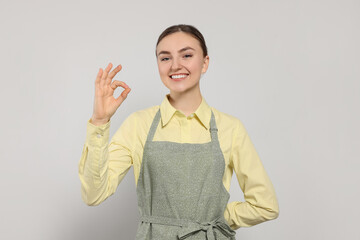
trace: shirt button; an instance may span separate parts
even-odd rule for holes
[[[101,138],[102,135],[101,134],[97,134],[97,138]]]
[[[192,118],[193,116],[194,118],[194,114],[192,112],[189,116]]]

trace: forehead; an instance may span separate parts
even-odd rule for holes
[[[185,47],[191,47],[195,49],[196,50],[201,49],[200,43],[199,42],[196,38],[191,35],[187,33],[181,32],[177,32],[169,35],[163,38],[159,43],[157,47],[157,52],[162,51],[176,52],[181,49]]]

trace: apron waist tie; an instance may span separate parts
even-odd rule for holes
[[[230,237],[235,236],[235,231],[230,228],[227,224],[220,220],[220,217],[217,218],[209,222],[204,222],[202,223],[186,219],[178,219],[159,216],[141,216],[141,221],[146,222],[158,224],[178,226],[182,227],[178,234],[179,239],[182,240],[187,238],[195,234],[200,231],[206,231],[207,239],[210,240],[215,240],[217,239],[213,230],[213,228],[217,228],[224,236]],[[233,239],[235,238],[230,238]]]

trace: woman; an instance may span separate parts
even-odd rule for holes
[[[112,79],[121,69],[121,64],[110,72],[112,66],[111,62],[104,71],[100,68],[95,83],[95,98],[93,116],[88,120],[86,140],[79,165],[79,174],[82,185],[82,199],[89,205],[98,205],[115,192],[118,185],[132,166],[134,170],[139,210],[141,218],[135,239],[235,239],[235,230],[241,227],[247,227],[278,217],[279,211],[274,189],[243,125],[239,119],[221,112],[207,104],[200,91],[200,78],[207,70],[209,63],[206,44],[202,35],[195,27],[188,25],[176,25],[168,28],[160,35],[156,47],[156,57],[161,80],[170,91],[165,97],[161,104],[137,111],[127,117],[108,144],[110,119],[117,109],[127,97],[131,89],[125,82]],[[235,201],[228,204],[230,183],[234,169],[240,186],[244,193],[245,202]],[[116,100],[113,93],[117,87],[125,88]]]

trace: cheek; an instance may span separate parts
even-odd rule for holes
[[[164,68],[162,66],[158,65],[158,69],[159,73],[161,76],[164,75]]]
[[[189,70],[190,68],[193,73],[201,72],[203,68],[203,63],[201,61],[197,61],[195,62],[189,66]]]
[[[167,75],[168,73],[168,69],[167,65],[163,63],[159,63],[158,66],[159,73],[162,75]]]

